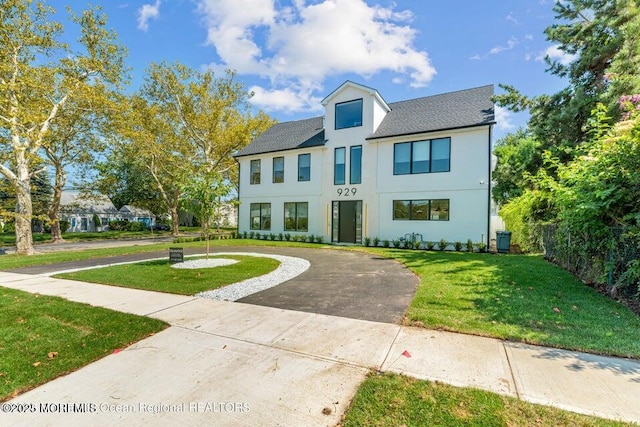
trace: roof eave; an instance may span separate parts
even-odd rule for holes
[[[415,135],[429,133],[448,131],[465,129],[477,127],[490,126],[496,124],[496,120],[491,122],[482,123],[478,124],[468,125],[453,127],[419,131],[380,136],[371,136],[364,139],[366,140],[377,140],[398,137]]]

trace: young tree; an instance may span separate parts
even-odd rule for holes
[[[40,171],[31,169],[31,159],[45,147],[49,130],[61,111],[70,100],[88,92],[95,83],[101,81],[112,84],[120,80],[124,70],[123,49],[115,43],[115,34],[105,28],[106,20],[98,9],[88,9],[78,16],[70,11],[71,19],[81,28],[78,43],[82,50],[76,52],[60,40],[63,27],[50,19],[53,9],[36,0],[5,0],[0,11],[0,47],[0,115],[1,131],[0,144],[0,173],[10,182],[16,193],[16,251],[20,254],[30,254],[34,253],[31,226],[33,210],[30,192],[31,178]]]
[[[222,203],[221,199],[229,193],[231,186],[219,173],[212,172],[207,174],[201,174],[188,181],[183,188],[182,205],[184,209],[194,214],[200,221],[202,232],[206,242],[206,257],[209,258],[210,241],[210,232],[217,213]]]

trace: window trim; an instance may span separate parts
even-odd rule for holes
[[[265,203],[250,203],[250,230],[268,231],[271,230],[271,205],[270,201]],[[260,213],[260,228],[255,228],[253,225],[253,218],[252,213],[255,205],[259,205]],[[263,208],[268,207],[269,211],[269,214],[268,218],[263,212]],[[264,228],[263,227],[264,222],[267,217],[269,221],[269,226]]]
[[[283,215],[284,223],[284,232],[293,231],[304,232],[308,232],[309,226],[308,222],[309,220],[309,202],[305,201],[300,202],[284,202],[284,211]],[[295,225],[294,229],[290,228],[287,228],[287,205],[294,205],[295,215],[294,221]],[[300,219],[299,212],[299,205],[306,205],[306,213],[307,211],[306,219],[307,223],[306,228],[302,228],[299,223]]]
[[[350,147],[349,166],[349,184],[353,185],[362,183],[362,163],[363,145],[355,145]],[[353,176],[354,168],[354,149],[359,149],[359,155],[357,158],[359,162],[359,176],[357,180],[358,181],[354,180],[354,174]]]
[[[450,199],[394,199],[392,202],[392,219],[395,221],[435,221],[439,222],[446,221],[450,221],[450,214],[451,206]],[[432,204],[436,201],[447,201],[447,219],[432,219]],[[413,218],[413,206],[412,208],[414,202],[428,202],[428,218],[425,219],[421,218]],[[395,206],[396,202],[409,202],[409,218],[397,218],[396,213]]]
[[[250,185],[259,185],[261,182],[261,159],[254,159],[250,161]],[[254,171],[254,165],[257,165],[257,173],[255,172]]]
[[[285,179],[285,160],[284,156],[280,156],[276,157],[273,157],[272,162],[272,183],[284,183]],[[277,180],[276,177],[276,161],[280,161],[280,159],[282,163],[282,167],[281,171],[282,175],[281,180]]]
[[[311,179],[311,153],[304,153],[298,155],[298,182],[309,182]],[[304,155],[308,158],[309,166],[308,165],[309,173],[307,179],[301,179],[301,172],[300,174],[301,169],[300,160]]]
[[[352,100],[336,103],[334,107],[334,129],[336,130],[347,129],[355,127],[359,127],[363,126],[363,111],[364,105],[363,98],[358,98]],[[347,104],[351,104],[354,103],[360,103],[360,122],[353,122],[357,123],[349,126],[344,126],[338,127],[338,110],[339,106],[344,106]]]
[[[346,182],[346,147],[336,147],[334,150],[334,181],[333,179],[334,185],[344,185]],[[342,164],[344,168],[341,182],[338,181],[337,172],[337,155],[340,149],[343,153],[344,162]]]
[[[393,175],[407,175],[431,173],[445,173],[451,171],[451,137],[441,137],[439,138],[435,138],[419,140],[394,143],[393,150]],[[437,140],[448,140],[448,167],[446,170],[438,171],[433,171],[433,141]],[[414,172],[414,144],[428,141],[429,147],[429,158],[428,171],[424,172]],[[396,172],[396,146],[409,144],[410,148],[409,153],[409,173],[400,173]]]

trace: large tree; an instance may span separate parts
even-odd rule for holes
[[[106,19],[99,9],[89,9],[78,15],[69,11],[70,17],[79,27],[78,50],[73,49],[61,41],[63,26],[52,20],[53,9],[39,1],[29,0],[5,0],[0,7],[0,153],[1,159],[0,172],[10,183],[16,192],[16,249],[18,254],[30,254],[34,253],[31,226],[33,211],[30,187],[32,177],[40,171],[31,169],[34,157],[38,156],[47,143],[47,136],[52,125],[68,102],[89,92],[91,87],[98,82],[113,84],[121,80],[124,70],[124,49],[115,43],[115,33],[106,29]]]
[[[273,124],[273,120],[261,112],[254,115],[248,103],[251,95],[242,84],[235,80],[235,73],[228,71],[223,77],[218,77],[210,70],[199,72],[178,63],[172,64],[160,63],[149,66],[145,80],[140,92],[131,98],[129,111],[122,117],[120,129],[121,140],[118,148],[151,176],[167,210],[172,215],[172,232],[178,234],[178,207],[183,190],[194,177],[216,174],[231,183],[237,167],[232,154],[249,143],[253,138]]]

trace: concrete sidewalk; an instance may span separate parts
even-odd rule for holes
[[[455,385],[475,387],[577,412],[640,423],[640,362],[506,342],[494,339],[238,303],[232,303],[76,282],[45,277],[1,272],[0,286],[51,295],[131,313],[159,318],[173,325],[166,330],[64,377],[59,378],[12,400],[11,404],[35,405],[35,413],[0,413],[2,425],[185,425],[336,425],[369,369],[394,372]],[[411,357],[402,356],[406,350]]]

